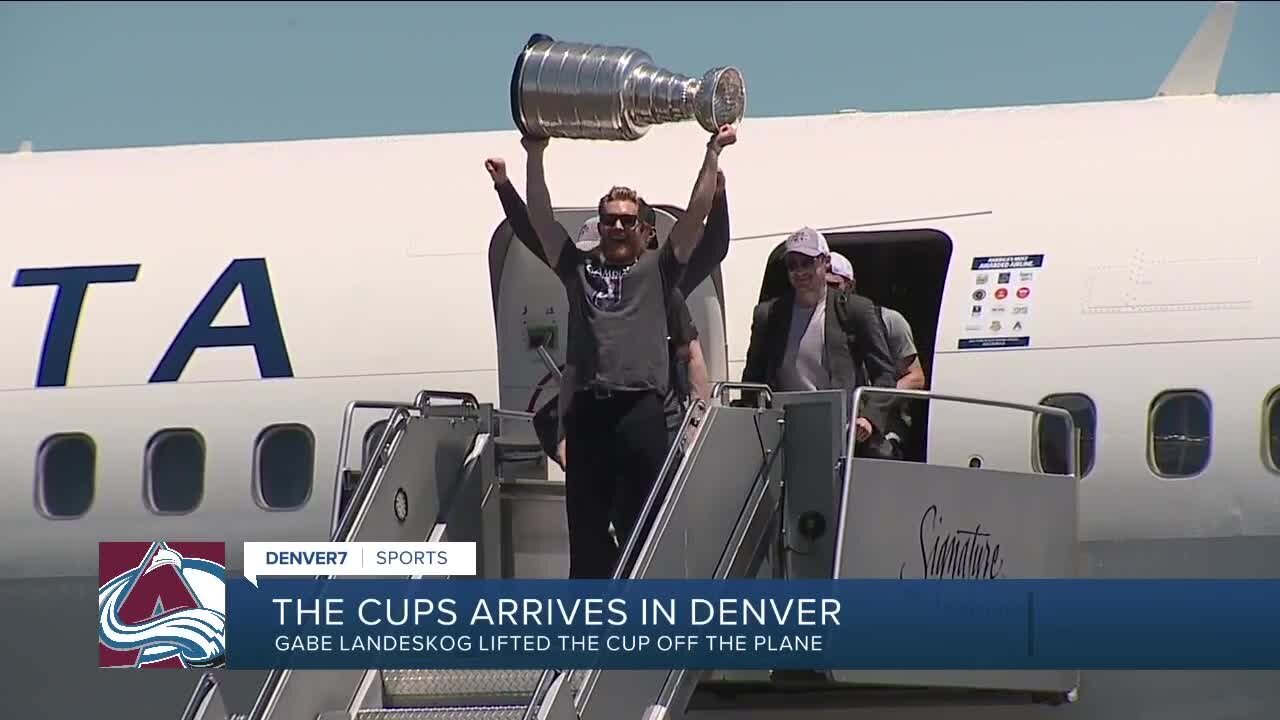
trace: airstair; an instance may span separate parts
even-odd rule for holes
[[[1076,577],[1077,571],[1078,436],[1070,414],[1060,409],[885,388],[860,388],[853,392],[772,393],[764,386],[720,382],[708,407],[698,402],[686,412],[679,437],[696,427],[693,442],[671,449],[614,578],[888,578],[922,576],[906,566],[920,557],[916,539],[923,511],[940,506],[962,523],[1014,516],[1028,520],[1001,523],[1005,546],[1024,548],[1016,562],[1005,562],[1006,577]],[[1078,671],[909,671],[823,670],[778,672],[659,670],[431,670],[272,670],[248,715],[229,715],[212,674],[202,677],[181,720],[667,720],[706,709],[780,707],[820,696],[829,707],[920,705],[1059,704],[1076,700]],[[530,415],[496,409],[464,394],[423,391],[412,404],[354,402],[347,408],[342,445],[344,454],[355,409],[389,409],[388,423],[363,474],[352,484],[340,458],[335,519],[333,541],[475,541],[478,548],[478,576],[510,577],[501,552],[505,537],[492,500],[502,487],[544,462]],[[1056,418],[1069,434],[1067,475],[867,459],[856,454],[849,408],[909,399],[1009,410]],[[755,400],[727,401],[732,390]]]

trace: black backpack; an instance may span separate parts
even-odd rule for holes
[[[848,314],[847,303],[849,295],[846,291],[842,291],[836,297],[834,303],[838,324],[844,331],[848,340],[849,348],[856,372],[859,385],[870,385],[870,378],[866,366],[865,357],[858,336],[858,331]],[[887,325],[884,319],[883,308],[877,303],[872,302],[884,334],[888,337]],[[894,358],[900,366],[901,358]],[[899,374],[903,368],[899,368]]]
[[[865,386],[870,384],[869,374],[857,335],[857,330],[849,317],[846,304],[847,294],[836,298],[835,307],[839,324],[848,338],[850,351],[852,356],[859,385]],[[881,429],[881,435],[893,433],[902,439],[907,431],[902,418],[902,410],[907,398],[890,398],[885,403],[884,421],[888,425]],[[897,447],[890,447],[887,440],[873,446],[863,446],[858,453],[864,456],[898,460],[902,459],[900,451]],[[887,340],[888,332],[881,305],[872,303]],[[901,358],[895,358],[898,376],[905,370]]]

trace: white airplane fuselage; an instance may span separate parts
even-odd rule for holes
[[[502,389],[488,251],[503,214],[482,162],[503,155],[518,189],[524,190],[523,152],[513,131],[0,155],[0,407],[3,474],[0,635],[12,650],[0,681],[13,716],[69,717],[95,707],[102,718],[176,718],[198,673],[96,670],[92,605],[100,540],[224,540],[235,571],[240,541],[324,539],[330,530],[342,410],[353,399],[409,400],[422,388],[461,391],[521,411],[527,392]],[[721,267],[726,340],[712,378],[738,380],[767,259],[787,233],[803,225],[824,229],[837,246],[880,231],[933,231],[951,244],[935,318],[910,315],[933,391],[1033,404],[1065,392],[1087,395],[1097,410],[1092,467],[1080,486],[1080,531],[1089,575],[1104,577],[1280,577],[1280,440],[1272,394],[1280,380],[1269,359],[1280,356],[1279,230],[1280,94],[950,111],[749,119],[723,157],[734,241]],[[1079,704],[1068,708],[895,711],[925,717],[1272,718],[1280,707],[1275,672],[1085,672]],[[615,182],[635,186],[651,202],[685,206],[706,138],[694,124],[658,126],[637,143],[551,141],[547,176],[557,207],[588,207]],[[1026,468],[1034,451],[1027,417],[936,409],[929,423],[929,462]],[[197,431],[205,451],[203,488],[194,511],[165,515],[150,507],[146,449],[166,428]],[[298,509],[269,510],[256,485],[255,448],[265,427],[304,425],[315,442],[310,487]],[[48,517],[39,456],[49,437],[70,432],[92,439],[93,499],[75,517]],[[1005,319],[992,316],[999,279],[993,271],[978,303],[974,257],[1043,254],[1029,297],[1018,298],[1012,277]],[[960,350],[961,340],[1008,335],[1020,298],[1027,346]],[[1151,416],[1169,392],[1199,393],[1153,430]],[[248,680],[227,687],[242,712],[258,687]],[[892,266],[907,283],[925,270],[902,259]],[[1176,478],[1156,473],[1160,462],[1194,470]],[[1199,429],[1195,398],[1207,398],[1206,433]],[[353,458],[365,428],[379,418],[369,414],[353,432]],[[1160,435],[1164,460],[1151,459],[1152,432]],[[881,267],[850,250],[857,268]],[[92,279],[78,304],[74,287]]]

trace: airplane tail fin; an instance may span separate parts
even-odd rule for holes
[[[1156,96],[1182,96],[1216,94],[1218,80],[1230,39],[1236,13],[1239,3],[1234,1],[1223,1],[1216,4],[1185,48],[1157,91]]]

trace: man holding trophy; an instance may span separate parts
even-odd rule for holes
[[[567,447],[573,458],[566,470],[566,506],[570,545],[570,578],[607,578],[614,575],[620,552],[608,530],[611,521],[622,544],[631,536],[669,448],[664,405],[670,377],[666,306],[700,240],[715,197],[720,152],[735,141],[744,98],[740,73],[723,67],[695,81],[653,67],[647,55],[634,50],[557,42],[535,35],[521,55],[512,78],[513,113],[528,155],[528,223],[517,223],[512,211],[523,204],[508,181],[500,158],[485,162],[514,229],[535,235],[543,258],[565,286],[569,307],[567,364],[573,371],[564,383],[575,391],[561,402]],[[555,219],[543,169],[543,156],[550,137],[635,140],[653,123],[695,117],[711,135],[686,209],[658,250],[648,250],[651,210],[641,195],[627,186],[613,186],[598,202],[600,244],[586,251],[577,247]],[[559,72],[539,72],[544,63]]]

